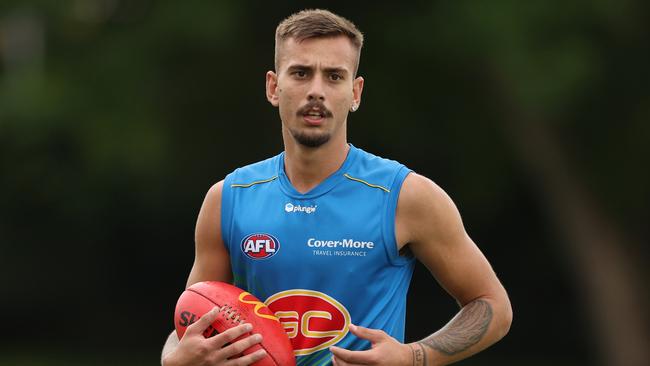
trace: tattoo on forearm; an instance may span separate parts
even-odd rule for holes
[[[480,341],[486,333],[493,316],[491,305],[487,302],[479,299],[467,304],[443,329],[419,342],[424,345],[447,355],[453,355],[464,351]]]
[[[419,364],[417,362],[418,356],[416,352],[416,350],[413,345],[412,347],[411,345],[412,357],[412,366],[415,366]]]
[[[422,354],[423,358],[421,366],[427,366],[428,364],[426,352],[423,345],[418,343],[419,348],[420,347]]]
[[[412,345],[411,348],[413,356],[413,366],[427,366],[426,352],[421,344],[417,343],[416,345]]]

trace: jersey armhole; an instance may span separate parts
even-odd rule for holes
[[[395,226],[396,212],[399,195],[405,178],[413,171],[404,166],[401,166],[391,184],[389,196],[385,201],[384,213],[382,221],[383,234],[387,255],[390,263],[395,266],[402,266],[413,262],[415,258],[410,251],[406,251],[404,255],[400,255],[397,246],[397,242],[395,230]]]
[[[232,198],[232,188],[231,186],[235,172],[227,175],[222,186],[221,205],[221,233],[224,246],[230,255],[231,252],[233,215],[232,214],[233,209]]]

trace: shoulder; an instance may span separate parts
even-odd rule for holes
[[[429,239],[433,236],[441,236],[457,234],[463,230],[459,213],[453,201],[442,188],[427,177],[412,172],[406,178],[402,186],[398,202],[397,215],[398,224],[403,227],[407,237],[404,241],[409,242],[417,242]]]
[[[279,172],[280,160],[283,155],[279,154],[264,160],[243,166],[235,170],[226,176],[226,181],[228,185],[234,184],[237,185],[244,185],[265,180],[271,180],[277,178]]]
[[[436,210],[444,207],[451,203],[451,199],[445,191],[438,185],[428,178],[412,171],[406,178],[403,184],[400,194],[400,207],[413,210]]]
[[[404,165],[397,161],[379,156],[356,147],[352,146],[350,147],[356,151],[357,159],[356,157],[354,167],[359,170],[366,170],[370,171],[392,169],[398,169],[404,166]]]
[[[200,229],[202,227],[201,223],[207,223],[209,228],[212,222],[220,217],[221,213],[222,199],[224,180],[221,180],[210,187],[207,192],[204,198],[199,215],[199,219],[197,223],[197,229]],[[202,220],[200,219],[207,216],[208,220]]]
[[[215,204],[219,204],[221,199],[222,192],[223,190],[224,180],[221,180],[210,187],[206,194],[205,200],[208,202],[214,203]]]
[[[351,147],[356,150],[356,156],[353,162],[345,173],[348,179],[361,180],[365,183],[371,186],[380,186],[384,191],[389,192],[393,190],[398,191],[404,178],[410,170],[402,164],[397,161],[378,156],[358,148]]]

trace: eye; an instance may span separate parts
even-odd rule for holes
[[[292,73],[295,77],[300,78],[305,78],[307,75],[306,71],[302,70],[297,70]]]
[[[339,74],[334,73],[330,74],[330,79],[333,81],[338,81],[343,79],[343,77]]]

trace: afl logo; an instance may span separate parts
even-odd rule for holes
[[[268,234],[259,233],[249,235],[242,240],[241,247],[242,250],[245,255],[252,259],[266,259],[276,254],[280,248],[280,243],[276,238]]]

